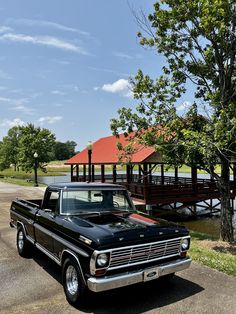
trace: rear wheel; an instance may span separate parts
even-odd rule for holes
[[[78,305],[76,306],[82,305],[85,303],[85,299],[87,291],[87,288],[82,277],[82,275],[77,262],[76,263],[75,259],[69,257],[65,261],[63,265],[62,272],[62,279],[64,291],[68,302],[72,305]]]
[[[23,227],[21,226],[20,226],[17,231],[17,239],[16,237],[17,250],[20,256],[25,257],[29,257],[31,253],[31,246],[29,242],[26,238]]]

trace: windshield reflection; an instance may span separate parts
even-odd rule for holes
[[[129,211],[134,211],[130,200],[128,196],[127,191],[123,190],[67,190],[62,192],[62,203],[61,214],[67,214],[76,215],[76,214],[112,212]]]

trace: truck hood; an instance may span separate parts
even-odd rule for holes
[[[128,242],[137,243],[144,243],[148,241],[153,241],[181,236],[188,235],[188,230],[184,227],[167,221],[162,219],[157,219],[142,213],[135,212],[133,213],[128,213],[114,214],[110,213],[101,215],[89,216],[81,218],[77,216],[70,217],[71,222],[79,227],[80,231],[80,234],[90,239],[97,246],[105,248],[106,245],[113,246],[122,246]]]

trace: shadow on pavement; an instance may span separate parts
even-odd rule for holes
[[[184,299],[196,294],[204,290],[202,287],[192,282],[175,275],[174,279],[168,280],[160,279],[123,288],[109,291],[98,294],[93,293],[93,298],[92,305],[83,310],[86,312],[101,313],[143,313],[153,309],[157,309]]]
[[[88,313],[103,313],[101,314],[110,313],[142,313],[153,309],[157,309],[190,297],[204,290],[202,287],[195,283],[180,277],[177,274],[173,279],[169,280],[164,278],[113,290],[97,293],[89,293],[88,300],[88,306],[81,308],[82,311]],[[61,284],[61,270],[59,266],[44,255],[44,254],[37,250],[35,250],[33,257],[36,263],[42,267],[46,272]],[[63,290],[62,285],[61,288]]]

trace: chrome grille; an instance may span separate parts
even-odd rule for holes
[[[138,245],[130,247],[117,249],[112,250],[111,254],[111,258],[110,262],[109,269],[114,269],[137,264],[141,264],[161,259],[179,255],[180,251],[181,238],[176,238],[178,239],[174,239],[156,242],[151,243],[147,244]]]

